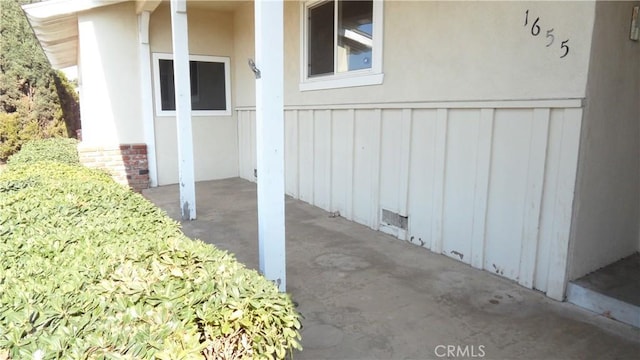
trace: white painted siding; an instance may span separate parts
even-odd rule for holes
[[[471,244],[474,209],[473,203],[475,188],[475,178],[477,162],[476,155],[479,127],[479,111],[474,109],[452,109],[447,111],[447,128],[445,144],[444,165],[444,182],[442,216],[442,238],[440,247],[443,254],[456,258],[469,264]]]
[[[565,273],[560,265],[566,262],[582,111],[580,100],[542,101],[451,103],[386,104],[324,107],[287,107],[285,135],[286,193],[328,211],[338,211],[344,217],[470,264],[548,293],[557,299],[562,297]],[[241,177],[253,181],[253,108],[237,109]],[[408,217],[408,231],[381,223],[382,208]]]
[[[341,215],[349,218],[353,218],[353,156],[354,148],[353,144],[354,128],[354,110],[337,110],[332,112],[332,149],[331,153],[332,159],[331,183],[332,195],[332,211],[339,211]],[[285,141],[289,141],[288,137]]]
[[[237,112],[238,126],[238,133],[243,135],[238,137],[239,157],[239,176],[248,180],[255,181],[254,173],[254,169],[256,169],[256,138],[255,133],[256,129],[255,116],[255,111],[247,112],[248,111]],[[289,154],[289,150],[285,149],[286,153]],[[297,150],[291,153],[297,154]],[[289,134],[285,135],[288,139]],[[288,160],[285,164],[289,164]]]

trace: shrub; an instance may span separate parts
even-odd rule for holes
[[[11,114],[0,112],[0,162],[4,161],[12,154],[13,154],[19,150],[20,144],[19,138],[20,124],[19,118],[17,114]]]
[[[232,255],[199,241],[193,241],[183,236],[178,224],[141,196],[114,182],[104,173],[79,166],[45,161],[35,166],[13,159],[13,164],[0,175],[0,301],[0,358],[21,359],[89,358],[232,359],[244,356],[248,358],[283,358],[294,348],[299,348],[299,317],[288,295],[279,293],[275,285],[237,262]]]
[[[51,139],[35,140],[25,143],[19,152],[11,156],[7,162],[8,166],[12,166],[18,164],[28,164],[43,161],[51,161],[69,164],[80,164],[77,149],[77,140],[69,138],[49,138]]]

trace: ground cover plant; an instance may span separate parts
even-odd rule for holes
[[[196,359],[283,358],[295,348],[299,348],[299,316],[288,296],[278,292],[275,285],[237,262],[232,255],[204,243],[185,238],[176,222],[141,196],[116,183],[104,172],[88,169],[76,164],[50,160],[59,156],[52,152],[37,152],[43,156],[17,156],[0,175],[0,359],[151,359]],[[58,143],[63,150],[75,145]]]
[[[7,162],[9,166],[12,164],[22,164],[31,165],[41,161],[49,161],[75,165],[79,165],[79,156],[76,148],[77,140],[70,138],[52,138],[48,139],[33,141],[24,144],[19,152],[11,156]]]

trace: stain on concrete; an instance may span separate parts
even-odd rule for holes
[[[331,325],[325,324],[311,324],[307,323],[307,325],[302,332],[302,344],[305,349],[314,349],[329,348],[337,345],[341,343],[344,335],[343,331]]]
[[[525,301],[522,295],[516,291],[504,289],[500,290],[495,289],[494,291],[486,292],[481,292],[477,294],[471,299],[470,304],[473,307],[487,313],[513,316],[522,317],[527,315],[531,309],[525,306]]]
[[[315,263],[323,267],[345,271],[353,271],[365,269],[371,266],[369,262],[357,256],[339,253],[328,253],[319,256],[314,259]]]

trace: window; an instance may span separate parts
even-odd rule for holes
[[[199,56],[191,55],[190,61],[191,104],[193,116],[231,116],[230,97],[230,80],[229,57]],[[156,112],[158,116],[175,116],[175,93],[172,54],[153,54],[155,82]]]
[[[311,1],[303,4],[303,16],[304,32],[302,42],[303,55],[301,91],[342,87],[381,84],[383,79],[382,68],[382,2],[378,0],[357,0],[353,1],[341,0],[332,0],[328,1]]]

